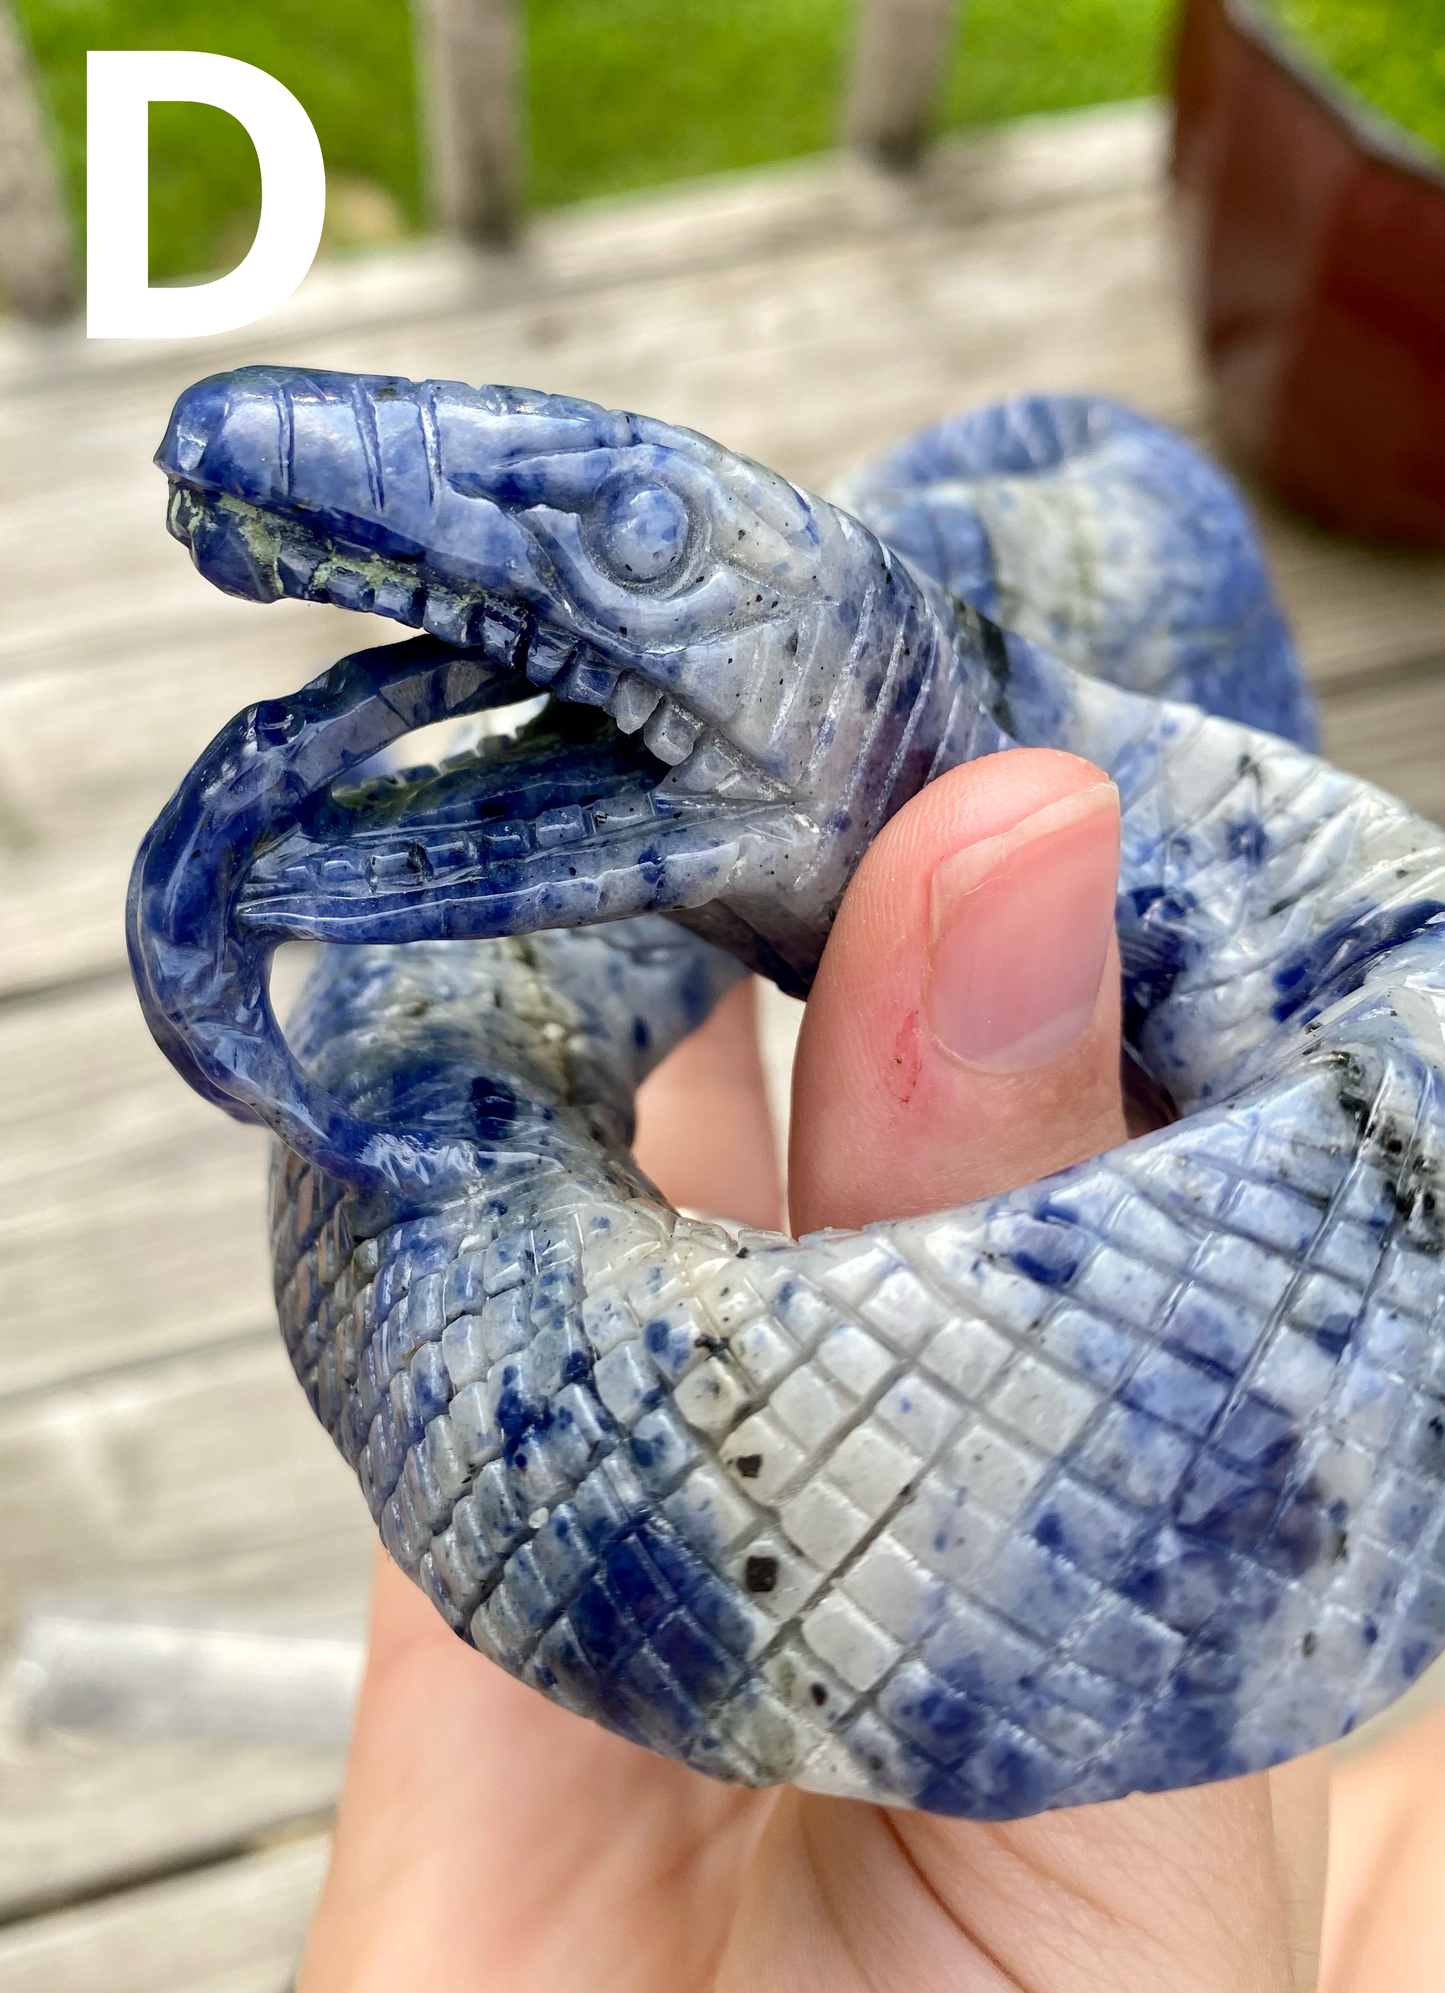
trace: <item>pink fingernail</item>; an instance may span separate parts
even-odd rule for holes
[[[1093,1017],[1113,928],[1119,857],[1119,799],[1113,783],[1101,782],[1034,813],[1006,832],[969,846],[938,865],[932,880],[927,1011],[934,1034],[956,1057],[979,1069],[1000,1074],[1025,1072],[1055,1061],[1077,1042]]]

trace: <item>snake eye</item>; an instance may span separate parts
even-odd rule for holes
[[[633,485],[614,490],[606,499],[592,532],[593,554],[619,582],[632,585],[651,584],[664,579],[680,565],[686,553],[689,535],[689,516],[681,499],[665,486]]]

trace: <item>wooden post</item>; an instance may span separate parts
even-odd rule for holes
[[[890,166],[903,169],[917,164],[926,142],[930,115],[941,86],[952,45],[958,0],[861,0],[844,126],[845,139]]]
[[[517,0],[417,0],[418,66],[432,208],[445,232],[475,243],[504,245],[515,239],[520,219],[522,170],[521,59],[522,30]]]
[[[35,88],[27,50],[7,4],[0,0],[0,294],[12,310],[30,320],[47,321],[71,314],[79,303],[73,238],[46,121]]]

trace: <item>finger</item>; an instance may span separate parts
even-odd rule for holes
[[[643,1170],[675,1205],[732,1218],[763,1229],[776,1228],[781,1218],[780,1172],[757,1038],[755,985],[751,978],[729,992],[702,1027],[682,1042],[651,1074],[638,1093],[634,1151]]]
[[[1021,750],[965,765],[925,788],[875,839],[852,882],[826,950],[799,1036],[789,1171],[791,1215],[797,1230],[916,1214],[1021,1184],[1124,1139],[1119,1078],[1119,974],[1113,919],[1119,848],[1118,793],[1095,766],[1053,750]]]

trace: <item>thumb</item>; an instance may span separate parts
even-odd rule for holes
[[[1065,752],[1016,750],[962,766],[926,787],[889,823],[868,851],[846,894],[805,1013],[795,1064],[789,1206],[796,1231],[912,1215],[1009,1189],[1111,1146],[1126,1136],[1119,1075],[1119,971],[1113,919],[1119,855],[1118,793],[1097,767]]]

